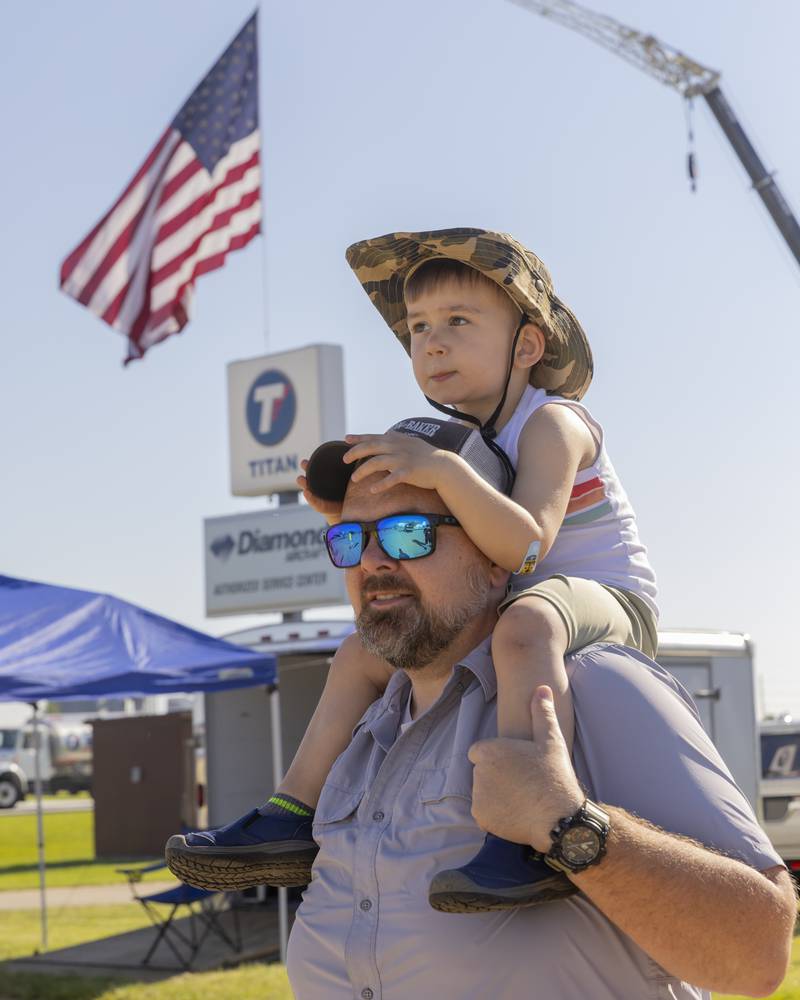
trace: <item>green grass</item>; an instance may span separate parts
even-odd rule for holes
[[[76,907],[64,906],[48,906],[48,948],[52,951],[85,942],[124,933],[150,925],[149,921],[142,907],[129,903],[112,905]],[[0,934],[0,960],[29,956],[39,950],[41,941],[40,928],[40,915],[38,909],[0,910],[0,919],[3,928]]]
[[[118,981],[107,979],[91,979],[81,976],[51,976],[23,973],[8,973],[0,966],[0,1000],[97,1000],[119,985]]]
[[[44,816],[44,830],[47,885],[53,887],[119,884],[122,877],[115,869],[129,865],[136,866],[146,864],[144,859],[95,860],[94,851],[94,817],[92,811],[52,813]],[[36,815],[6,815],[0,816],[0,891],[36,888],[38,884],[38,865]],[[166,868],[144,877],[150,880],[170,879],[171,875]]]
[[[75,793],[71,793],[63,790],[50,794],[46,794],[42,796],[43,802],[46,803],[50,801],[62,801],[66,799],[89,799],[91,794],[87,791],[80,791]],[[25,801],[30,802],[35,801],[35,797],[32,793],[28,795]]]
[[[98,978],[67,974],[57,975],[11,972],[0,967],[0,1000],[231,1000],[293,1000],[284,969],[279,966],[255,964],[221,972],[176,975],[158,984],[127,983],[123,975],[118,979]],[[125,905],[50,908],[48,922],[49,950],[53,951],[88,941],[124,933],[150,924],[140,907]],[[0,936],[0,960],[30,956],[40,946],[40,926],[38,910],[0,911],[3,930]]]
[[[221,972],[187,973],[156,983],[118,983],[79,976],[48,976],[4,973],[0,968],[0,1000],[233,1000],[292,1000],[293,996],[283,966],[253,964]]]

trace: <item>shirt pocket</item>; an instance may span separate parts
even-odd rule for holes
[[[468,859],[471,851],[467,852],[466,858],[462,857],[466,845],[479,846],[482,836],[471,814],[472,796],[472,766],[464,753],[450,758],[442,767],[422,771],[418,795],[419,821],[417,825],[417,836],[423,838],[424,844],[417,844],[417,850],[434,859],[430,874],[444,867],[454,867]]]
[[[364,793],[363,787],[344,789],[327,782],[323,787],[312,824],[312,834],[320,849],[312,870],[312,881],[346,886],[350,883],[355,858],[356,830],[355,817]]]
[[[364,794],[364,788],[352,788],[346,789],[340,788],[327,782],[323,787],[317,807],[315,811],[313,823],[316,836],[316,826],[329,827],[349,819],[356,812]]]
[[[422,772],[419,797],[422,804],[428,805],[444,801],[449,798],[459,798],[471,805],[472,797],[472,765],[465,755],[460,754],[452,756],[442,767],[428,770]]]

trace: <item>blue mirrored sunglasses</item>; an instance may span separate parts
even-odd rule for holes
[[[436,528],[440,525],[460,526],[458,520],[449,515],[423,514],[411,513],[394,515],[370,522],[344,522],[330,526],[325,533],[326,546],[332,563],[339,568],[350,568],[359,564],[370,535],[374,531],[378,545],[389,558],[396,560],[407,560],[421,558],[432,554],[436,546]]]

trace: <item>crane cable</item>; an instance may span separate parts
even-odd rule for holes
[[[686,165],[687,163],[687,173],[689,180],[692,193],[696,193],[697,189],[697,160],[694,145],[695,141],[693,125],[693,118],[694,106],[692,97],[685,98],[685,115],[687,131],[687,143],[688,147]]]

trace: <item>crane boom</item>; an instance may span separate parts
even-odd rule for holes
[[[700,95],[705,100],[751,180],[753,187],[761,199],[796,260],[800,265],[800,226],[774,178],[764,165],[719,86],[720,74],[704,66],[653,36],[629,27],[606,15],[590,10],[571,0],[509,0],[518,6],[555,22],[580,34],[610,51],[689,98]]]

